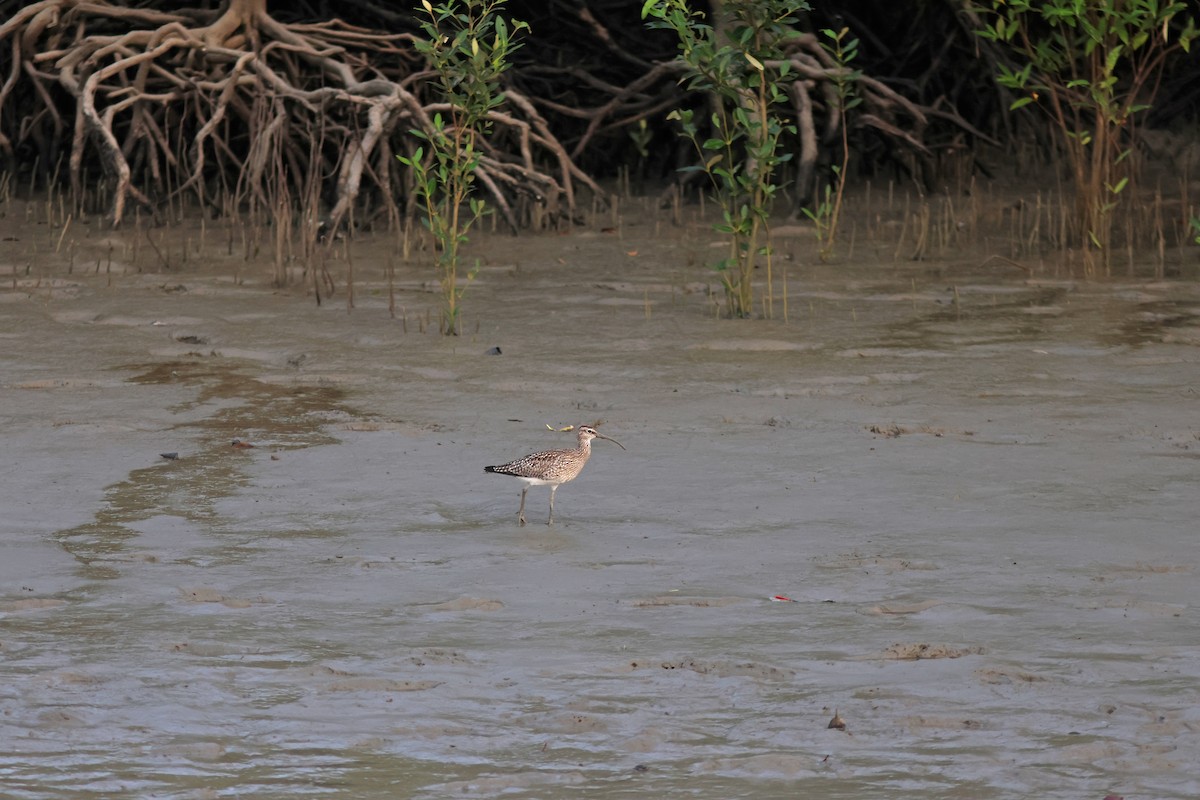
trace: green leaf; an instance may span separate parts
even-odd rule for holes
[[[1105,66],[1106,72],[1110,74],[1116,71],[1116,67],[1123,51],[1123,47],[1119,45],[1116,46],[1109,52],[1105,61]]]

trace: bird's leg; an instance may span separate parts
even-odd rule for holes
[[[553,523],[554,499],[557,488],[557,484],[551,487],[550,498],[550,512],[548,521],[546,525],[552,525]]]
[[[527,485],[523,487],[519,512],[519,522],[520,526],[526,526],[526,519],[524,513],[524,508],[527,492],[529,487]]]

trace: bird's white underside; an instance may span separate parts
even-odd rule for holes
[[[538,478],[519,476],[512,476],[531,486],[555,485],[561,483],[561,481],[550,481]]]

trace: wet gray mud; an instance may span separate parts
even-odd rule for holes
[[[866,252],[823,267],[799,250],[788,268],[788,320],[733,321],[716,319],[705,289],[710,235],[626,224],[621,238],[596,232],[475,242],[486,262],[466,294],[463,337],[439,337],[424,269],[399,269],[396,318],[387,313],[386,242],[356,241],[355,309],[348,313],[344,288],[319,307],[301,288],[271,289],[269,264],[238,264],[215,250],[168,272],[120,262],[134,233],[92,233],[94,268],[71,270],[50,258],[57,231],[21,231],[0,262],[0,504],[0,796],[15,798],[415,797],[896,798],[900,797],[1189,798],[1200,796],[1200,628],[1198,621],[1200,294],[1194,275],[1173,281],[1039,279],[976,257],[899,265]],[[546,527],[547,489],[530,490],[527,528],[515,524],[520,485],[481,467],[574,441],[551,427],[597,422],[628,451],[599,440],[583,477],[558,491],[555,526]]]

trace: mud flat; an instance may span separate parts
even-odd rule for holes
[[[319,307],[300,288],[271,289],[267,269],[204,254],[168,272],[148,268],[68,269],[23,233],[0,260],[0,687],[0,793],[12,798],[205,797],[895,797],[1190,798],[1200,795],[1200,658],[1197,523],[1200,513],[1200,290],[1194,280],[1085,282],[1028,276],[973,256],[914,265],[867,253],[829,266],[789,262],[789,319],[732,322],[713,317],[703,231],[664,234],[630,224],[620,238],[588,232],[476,243],[486,262],[466,297],[466,335],[448,340],[431,331],[429,275],[412,267],[397,270],[398,315],[387,313],[386,242],[356,241],[355,310],[341,292]],[[599,420],[629,451],[598,442],[583,477],[558,491],[555,527],[543,526],[547,490],[530,490],[528,527],[516,526],[519,485],[481,467],[573,441],[545,428]]]

